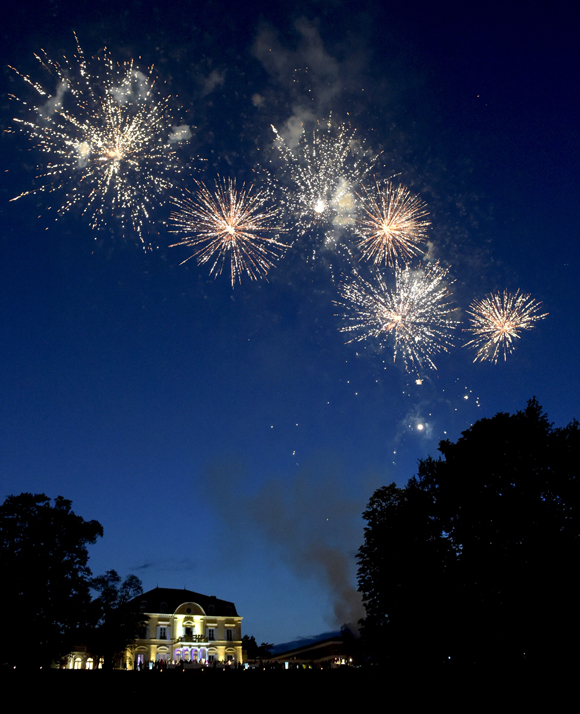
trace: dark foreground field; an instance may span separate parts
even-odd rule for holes
[[[326,706],[344,707],[349,702],[365,703],[375,709],[379,700],[383,704],[408,705],[412,702],[454,702],[473,705],[482,701],[520,708],[524,704],[538,703],[538,697],[555,705],[576,688],[578,674],[576,669],[535,669],[503,670],[443,669],[427,672],[419,670],[366,670],[362,669],[286,671],[206,670],[151,672],[44,670],[22,669],[0,671],[0,686],[10,700],[27,706],[37,702],[49,705],[54,701],[60,707],[88,707],[89,711],[129,706],[134,707],[180,706],[194,707],[240,707],[241,711],[262,704],[282,709],[324,702]]]

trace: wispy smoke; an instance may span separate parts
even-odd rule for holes
[[[169,136],[169,142],[171,143],[190,140],[192,133],[190,127],[186,124],[178,126],[172,126],[170,135]]]
[[[61,108],[65,92],[68,90],[68,85],[65,81],[61,81],[56,89],[56,94],[48,99],[47,102],[38,109],[39,116],[43,118],[47,118],[53,114],[57,110]]]
[[[165,558],[147,561],[134,565],[130,568],[131,572],[144,573],[147,571],[164,572],[171,572],[182,573],[189,575],[197,570],[199,564],[191,558],[183,558],[179,559],[173,558]]]
[[[325,47],[316,24],[305,18],[300,18],[294,23],[297,39],[296,46],[291,49],[282,45],[275,29],[268,25],[263,25],[259,31],[253,46],[253,54],[263,65],[277,89],[283,89],[290,98],[291,114],[279,130],[281,135],[291,149],[296,147],[304,125],[329,115],[338,99],[343,92],[345,84],[359,71],[360,65],[356,53],[352,52],[347,59],[340,61],[331,55]]]
[[[262,95],[258,93],[254,93],[251,98],[252,104],[257,107],[261,106],[265,103],[265,99]]]
[[[333,616],[328,618],[333,626],[357,622],[364,614],[360,596],[352,584],[355,564],[355,552],[363,538],[357,518],[362,511],[362,504],[351,500],[340,493],[341,476],[339,467],[325,460],[309,468],[291,480],[273,479],[265,483],[257,494],[249,495],[244,488],[244,480],[240,468],[232,464],[215,465],[209,469],[205,479],[206,495],[218,511],[226,527],[231,530],[229,542],[235,541],[242,530],[257,532],[278,550],[287,566],[300,578],[315,579],[326,589],[333,601]]]
[[[123,105],[132,100],[142,100],[146,98],[150,91],[150,82],[146,75],[136,69],[132,73],[132,81],[124,83],[118,87],[113,87],[108,91],[119,104]]]
[[[207,77],[202,79],[202,87],[201,96],[204,97],[211,93],[215,88],[224,84],[225,76],[225,70],[214,69]]]

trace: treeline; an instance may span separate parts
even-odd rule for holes
[[[0,570],[4,579],[0,592],[0,607],[13,624],[9,645],[3,648],[1,663],[3,667],[46,666],[57,665],[78,645],[84,645],[97,662],[102,658],[105,668],[112,668],[115,661],[135,638],[144,623],[143,615],[130,606],[129,602],[142,592],[141,581],[131,574],[124,581],[113,569],[94,578],[88,565],[88,546],[103,535],[102,525],[96,521],[86,521],[72,511],[71,502],[59,496],[53,502],[44,494],[23,493],[16,496],[9,496],[0,507]]]
[[[528,662],[552,664],[578,660],[580,580],[577,575],[580,552],[580,430],[577,420],[563,428],[554,428],[534,398],[525,410],[512,415],[503,413],[477,422],[454,444],[444,440],[439,447],[442,457],[420,461],[418,472],[403,488],[392,484],[375,491],[363,515],[366,521],[364,543],[359,551],[359,587],[367,612],[362,624],[362,638],[369,662],[386,664],[514,664]]]

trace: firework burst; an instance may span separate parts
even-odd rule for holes
[[[288,246],[277,240],[283,229],[275,223],[280,209],[268,207],[268,194],[260,190],[253,192],[253,187],[236,189],[235,180],[217,180],[215,192],[211,192],[202,182],[197,182],[198,188],[197,194],[171,200],[180,209],[169,216],[175,227],[172,232],[183,232],[192,234],[173,246],[195,247],[193,254],[184,262],[196,256],[199,265],[214,261],[209,273],[221,274],[224,265],[229,259],[232,287],[241,280],[242,272],[252,279],[263,278]]]
[[[527,294],[520,294],[518,289],[513,295],[506,290],[502,293],[486,295],[482,300],[474,300],[467,312],[470,316],[471,326],[465,330],[474,334],[475,338],[463,346],[478,349],[474,361],[490,361],[495,364],[503,351],[504,362],[515,348],[514,340],[520,338],[520,331],[532,329],[534,322],[546,317],[547,313],[538,315],[541,303],[534,300]]]
[[[376,161],[377,156],[371,157],[355,138],[355,131],[344,124],[333,125],[329,119],[325,128],[319,127],[312,134],[311,141],[303,132],[296,150],[291,150],[275,128],[276,144],[283,161],[282,178],[274,178],[273,183],[281,192],[283,205],[301,236],[314,228],[322,226],[327,228],[353,225],[356,202],[354,190]]]
[[[151,69],[147,76],[135,68],[132,61],[116,65],[107,52],[90,63],[86,60],[77,38],[77,52],[72,63],[65,57],[62,64],[52,60],[44,53],[35,56],[56,82],[55,94],[15,70],[38,94],[38,101],[32,106],[13,96],[28,109],[29,118],[14,120],[21,131],[27,134],[46,158],[45,162],[38,166],[40,187],[22,193],[13,200],[38,192],[56,192],[62,200],[57,210],[62,215],[78,205],[89,218],[92,229],[100,228],[112,217],[120,219],[123,225],[130,224],[143,242],[143,229],[153,207],[172,184],[170,177],[178,169],[172,144],[187,136],[187,126],[172,134],[167,99],[160,99],[155,90]]]
[[[340,331],[356,333],[350,341],[360,341],[370,338],[377,338],[383,346],[390,338],[394,343],[394,362],[400,356],[407,371],[414,371],[420,377],[426,368],[436,369],[433,359],[438,352],[448,352],[452,346],[451,333],[458,323],[449,317],[454,310],[449,300],[450,294],[444,283],[448,271],[435,264],[429,264],[424,270],[412,272],[408,267],[395,266],[395,290],[389,289],[382,276],[378,274],[376,285],[372,285],[357,275],[354,280],[341,283],[340,295],[346,302],[340,304],[347,309],[348,324],[342,327]]]
[[[382,264],[394,266],[400,261],[407,263],[417,254],[424,253],[418,245],[426,240],[426,230],[430,223],[425,218],[428,214],[426,206],[418,196],[412,194],[404,187],[394,187],[389,183],[381,189],[377,183],[372,189],[364,188],[364,195],[359,195],[363,211],[363,217],[357,221],[357,231],[361,237],[358,245],[365,260],[373,262],[377,267]]]

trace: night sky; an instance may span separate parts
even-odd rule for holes
[[[456,349],[436,358],[437,370],[420,384],[375,341],[346,344],[336,284],[352,267],[339,251],[318,248],[320,234],[291,235],[292,247],[264,280],[231,286],[227,272],[216,278],[189,256],[169,231],[170,192],[162,196],[143,235],[150,250],[113,215],[95,232],[77,209],[58,217],[65,191],[35,193],[12,203],[10,199],[43,183],[35,179],[47,159],[22,132],[2,132],[0,303],[1,317],[0,496],[30,492],[70,498],[76,514],[102,522],[105,536],[89,551],[94,574],[110,569],[141,577],[144,587],[182,587],[235,602],[246,632],[260,641],[279,642],[332,629],[361,616],[356,594],[356,553],[363,540],[362,512],[374,489],[393,481],[402,484],[415,473],[418,459],[435,454],[440,439],[455,439],[477,419],[522,409],[534,394],[557,427],[579,416],[578,338],[579,62],[577,45],[579,10],[568,3],[435,3],[355,2],[239,3],[53,2],[15,5],[2,20],[1,127],[9,130],[26,112],[9,94],[31,102],[36,94],[7,64],[55,92],[55,81],[32,56],[42,48],[53,58],[75,55],[74,30],[88,58],[108,48],[116,62],[132,59],[143,72],[154,63],[160,95],[168,96],[174,125],[189,124],[193,137],[176,149],[183,169],[174,195],[198,177],[211,183],[218,175],[256,182],[274,154],[271,123],[284,133],[300,119],[311,132],[317,119],[349,122],[373,153],[382,152],[372,173],[405,185],[427,202],[431,221],[428,258],[449,267],[457,319],[464,321],[471,300],[502,289],[530,293],[549,315],[521,338],[506,362],[474,364],[465,333],[456,332]]]

